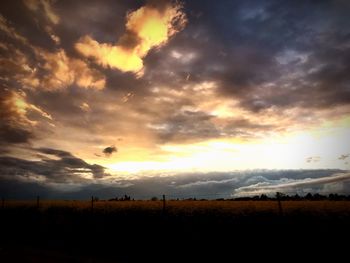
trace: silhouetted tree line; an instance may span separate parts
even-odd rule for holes
[[[297,195],[299,194],[291,195],[280,193],[276,193],[276,196],[269,196],[265,194],[258,195],[254,196],[238,197],[234,198],[219,198],[213,200],[217,201],[267,201],[271,200],[292,201],[301,201],[305,200],[318,201],[326,200],[337,201],[350,201],[350,195],[344,195],[340,194],[332,193],[328,195],[324,195],[317,193],[313,194],[309,193],[303,196]],[[205,201],[212,200],[214,199],[207,199],[205,198],[197,199],[195,197],[191,198],[172,198],[168,200],[175,201]],[[127,195],[123,195],[125,196],[108,199],[108,201],[130,201],[130,200],[134,201],[135,199]],[[157,201],[160,199],[154,196],[149,199],[151,201]],[[99,201],[98,197],[94,197],[94,201]]]
[[[275,197],[270,197],[264,194],[254,196],[250,197],[239,197],[229,200],[242,201],[247,201],[251,200],[256,201],[278,200],[285,201],[296,201],[303,200],[320,201],[324,200],[341,201],[350,201],[350,195],[332,194],[334,193],[332,193],[328,195],[322,195],[318,193],[313,194],[309,193],[304,196],[301,196],[297,194],[293,195],[283,194],[284,193],[279,193],[274,196]]]
[[[125,194],[125,195],[119,198],[117,197],[109,199],[108,201],[128,201],[133,200],[135,199],[131,199],[131,197]]]

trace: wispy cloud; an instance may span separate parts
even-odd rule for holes
[[[1,30],[6,33],[9,37],[11,37],[23,43],[23,44],[27,44],[28,42],[27,38],[26,38],[17,32],[15,28],[10,25],[8,21],[7,21],[5,17],[3,17],[0,13],[0,30]]]
[[[318,162],[322,159],[318,156],[309,156],[311,157],[307,157],[306,160],[307,164],[308,163]]]
[[[25,0],[24,2],[25,4],[28,8],[29,9],[34,12],[42,12],[49,21],[54,24],[58,24],[60,20],[60,18],[54,11],[52,7],[52,1],[48,0]]]
[[[337,158],[340,160],[346,160],[350,155],[348,154],[343,154]]]

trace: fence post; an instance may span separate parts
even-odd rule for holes
[[[91,200],[91,210],[93,213],[94,203],[94,198],[92,195]]]
[[[39,209],[40,197],[41,196],[37,196],[37,201],[36,199],[37,203],[36,201],[37,205],[38,210]]]
[[[283,216],[283,213],[281,201],[281,193],[277,192],[276,195],[276,196],[278,203],[279,215],[282,216]]]
[[[165,195],[161,196],[163,197],[163,215],[165,212],[165,204],[166,206],[165,199]]]

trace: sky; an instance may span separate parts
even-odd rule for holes
[[[270,0],[248,1],[90,1],[15,0],[0,2],[0,194],[14,198],[29,198],[40,193],[50,198],[84,198],[95,192],[105,197],[126,193],[143,196],[166,193],[186,195],[248,195],[280,191],[304,193],[309,192],[327,192],[350,193],[350,74],[350,3],[344,0],[324,1],[278,1]]]

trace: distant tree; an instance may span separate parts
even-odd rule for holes
[[[261,200],[268,200],[268,198],[266,194],[261,194],[260,199]]]
[[[294,200],[299,200],[302,198],[297,194],[296,194],[291,198]]]
[[[152,196],[151,201],[158,201],[158,198],[157,197],[153,197]]]
[[[313,195],[310,193],[308,193],[305,197],[306,200],[312,200],[313,199]]]

